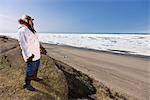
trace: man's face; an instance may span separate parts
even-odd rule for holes
[[[29,23],[33,28],[33,20],[31,18],[29,21]]]

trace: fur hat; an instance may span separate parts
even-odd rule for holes
[[[26,22],[28,22],[26,21],[30,19],[35,20],[33,18],[27,15],[23,15],[20,19]]]

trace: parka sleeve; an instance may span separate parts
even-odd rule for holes
[[[27,58],[31,57],[32,55],[32,54],[29,48],[29,39],[28,32],[27,34],[24,30],[23,32],[19,32],[20,36],[19,35],[19,40],[21,48]]]

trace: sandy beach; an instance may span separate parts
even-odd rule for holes
[[[148,100],[150,99],[149,94],[150,96],[150,68],[149,63],[150,65],[149,57],[138,56],[126,55],[116,54],[105,52],[90,50],[72,47],[65,46],[51,45],[46,44],[45,43],[44,48],[45,46],[48,52],[48,55],[65,63],[75,68],[76,69],[81,71],[87,74],[106,85],[110,88],[121,92],[122,93],[135,97],[140,100]]]

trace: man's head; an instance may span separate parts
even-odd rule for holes
[[[25,25],[34,33],[37,31],[35,31],[33,25],[34,27],[33,20],[35,20],[31,17],[27,15],[23,15],[18,21],[19,23]]]
[[[19,20],[23,21],[27,23],[32,26],[33,26],[33,20],[35,20],[31,17],[27,15],[23,15]]]

